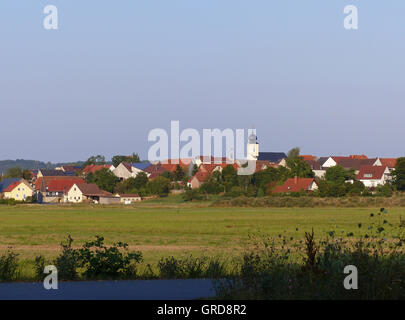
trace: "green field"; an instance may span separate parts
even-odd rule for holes
[[[191,204],[180,204],[173,200],[152,201],[134,206],[62,206],[47,205],[17,206],[0,206],[0,251],[4,251],[11,246],[23,260],[32,260],[40,254],[48,258],[56,257],[60,249],[60,244],[69,233],[74,240],[74,245],[78,246],[98,235],[104,236],[107,244],[119,241],[127,242],[132,250],[140,250],[144,255],[145,263],[155,263],[160,257],[172,255],[179,256],[186,254],[233,257],[241,254],[248,242],[249,235],[265,234],[277,238],[281,234],[296,239],[303,238],[305,231],[310,231],[313,227],[318,238],[326,236],[327,231],[336,230],[338,235],[344,236],[353,231],[354,237],[364,234],[364,228],[359,229],[358,224],[365,226],[370,223],[370,213],[378,213],[380,208],[215,208],[203,203]],[[405,209],[401,208],[388,209],[387,220],[398,225],[401,213],[405,218]]]

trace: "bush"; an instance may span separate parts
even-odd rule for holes
[[[18,275],[18,257],[17,259],[18,254],[15,253],[8,249],[7,253],[0,256],[0,281],[11,281],[15,279]]]
[[[77,270],[79,266],[78,255],[78,251],[72,248],[72,244],[73,240],[69,234],[67,238],[66,244],[62,243],[61,244],[62,249],[62,253],[56,258],[53,264],[55,265],[58,271],[58,278],[61,280],[78,280],[78,274]],[[38,263],[39,263],[38,267],[43,263],[39,258]],[[37,272],[37,276],[39,275]],[[39,272],[39,270],[36,271]],[[43,268],[42,271],[43,273]]]
[[[215,288],[219,298],[234,299],[377,299],[405,299],[404,281],[405,275],[405,253],[403,248],[404,240],[403,231],[399,231],[388,244],[384,239],[384,230],[390,226],[386,219],[381,218],[387,211],[382,208],[379,214],[371,216],[375,220],[367,229],[366,234],[354,242],[335,237],[335,231],[330,231],[327,238],[316,240],[314,233],[306,233],[304,246],[287,240],[282,236],[282,246],[276,244],[275,240],[267,239],[256,241],[255,245],[244,254],[240,270],[238,275],[217,281]],[[346,290],[343,285],[344,276],[343,271],[347,265],[355,265],[358,270],[359,290]],[[302,254],[302,258],[297,258],[293,253],[297,251]],[[393,225],[392,231],[397,230]]]
[[[184,201],[202,200],[204,199],[204,197],[198,189],[188,189],[183,193],[182,197]]]
[[[96,240],[92,241],[86,242],[81,249],[78,250],[78,258],[81,267],[85,269],[83,275],[87,278],[91,279],[100,278],[104,279],[129,278],[135,277],[137,272],[137,264],[142,261],[142,252],[127,252],[128,244],[120,242],[113,244],[113,246],[108,247],[104,245],[104,238],[96,235]]]
[[[193,257],[191,254],[190,256],[180,259],[173,257],[161,258],[158,263],[158,268],[160,273],[160,277],[166,279],[176,279],[199,278],[217,278],[224,277],[226,273],[225,263],[220,261],[219,259],[209,259],[205,257]]]
[[[42,281],[45,277],[44,271],[45,265],[45,258],[42,256],[38,256],[35,258],[34,265],[34,269],[36,277],[36,279]]]

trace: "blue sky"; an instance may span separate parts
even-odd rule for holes
[[[247,128],[255,125],[262,151],[286,151],[298,145],[303,153],[319,155],[364,153],[370,156],[403,156],[405,82],[404,1],[306,0],[256,1],[224,0],[79,1],[51,0],[1,0],[0,5],[0,86],[1,134],[0,159],[22,158],[55,161],[70,161],[85,159],[94,154],[112,155],[139,152],[144,159],[151,144],[146,139],[152,128],[169,128],[171,120],[180,120],[180,128]],[[348,31],[343,28],[343,7],[353,3],[359,8],[359,31]],[[50,31],[43,28],[43,8],[50,3],[59,9],[59,30]]]

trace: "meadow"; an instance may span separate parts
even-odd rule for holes
[[[65,240],[68,234],[74,239],[73,247],[77,247],[99,235],[104,237],[107,244],[120,241],[128,243],[130,250],[140,250],[144,258],[143,266],[157,263],[160,258],[172,256],[179,257],[186,255],[229,258],[237,258],[249,244],[251,236],[263,235],[277,239],[285,238],[298,240],[304,238],[304,233],[313,229],[318,239],[325,237],[333,229],[337,236],[356,238],[364,234],[364,228],[358,227],[368,225],[372,218],[371,214],[377,215],[381,208],[267,208],[213,207],[210,202],[183,203],[179,197],[170,197],[162,200],[152,200],[129,206],[71,205],[32,205],[0,206],[0,253],[4,252],[10,247],[17,253],[22,264],[31,265],[37,255],[41,255],[48,259],[54,259],[60,252],[60,243]],[[386,218],[393,224],[399,225],[401,213],[405,219],[405,208],[387,208]],[[21,278],[32,278],[31,268],[23,268]]]

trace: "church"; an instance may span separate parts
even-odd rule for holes
[[[260,152],[259,149],[259,144],[257,140],[257,136],[253,133],[248,137],[247,150],[247,160],[251,160],[268,161],[272,163],[280,163],[282,160],[287,158],[287,155],[283,152]]]

